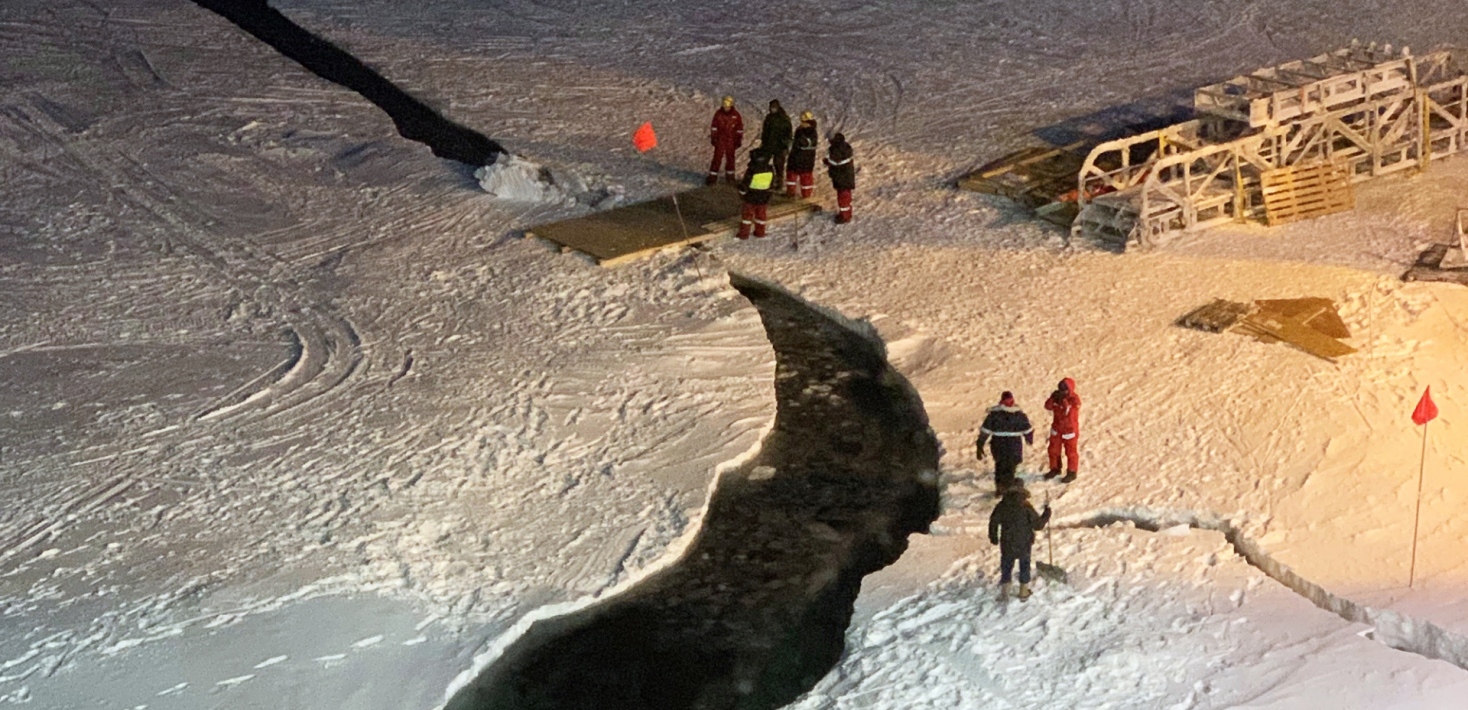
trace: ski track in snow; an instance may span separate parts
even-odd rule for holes
[[[938,526],[971,533],[984,502],[971,454],[979,413],[1004,388],[1032,410],[1061,374],[1078,376],[1084,398],[1083,476],[1056,503],[1061,514],[1133,501],[1152,510],[1219,510],[1273,558],[1337,597],[1462,635],[1468,614],[1450,595],[1465,580],[1462,472],[1452,405],[1434,425],[1423,532],[1424,591],[1402,594],[1415,437],[1401,418],[1426,383],[1447,403],[1462,400],[1464,296],[1446,287],[1395,281],[1421,242],[1444,235],[1443,206],[1461,199],[1468,170],[1448,160],[1425,177],[1363,184],[1356,212],[1274,230],[1233,227],[1190,237],[1165,253],[1113,256],[1073,247],[1011,206],[949,189],[950,178],[1035,138],[1115,120],[1120,108],[1360,38],[1428,48],[1462,42],[1453,4],[1220,0],[1200,2],[756,3],[735,8],[654,0],[625,13],[580,3],[293,0],[271,3],[446,113],[535,158],[645,198],[694,182],[705,167],[707,117],[718,95],[735,93],[752,129],[769,97],[850,135],[863,168],[855,224],[837,230],[821,216],[775,231],[772,240],[671,254],[611,272],[505,236],[530,224],[580,213],[560,207],[494,205],[468,177],[401,140],[374,107],[311,76],[188,2],[7,0],[0,9],[0,173],[6,184],[0,235],[0,490],[21,503],[0,510],[0,703],[47,704],[104,660],[144,663],[143,646],[174,651],[343,591],[405,598],[478,635],[507,627],[534,609],[625,585],[688,533],[716,464],[753,444],[770,415],[771,355],[754,315],[721,281],[724,263],[785,283],[810,299],[872,320],[923,395],[946,454],[952,512]],[[1064,530],[1066,560],[1100,586],[1043,592],[1026,607],[993,603],[987,560],[965,554],[853,628],[850,661],[801,707],[1040,706],[1164,698],[1175,707],[1304,707],[1333,671],[1311,656],[1367,674],[1340,707],[1427,707],[1462,690],[1462,673],[1385,649],[1227,561],[1226,541],[1171,555],[1168,537]],[[367,630],[307,652],[282,631],[186,682],[157,668],[136,673],[157,706],[262,697],[288,673],[394,682],[355,663],[391,648],[438,648],[406,631],[352,652]],[[1175,329],[1170,319],[1203,301],[1302,295],[1336,297],[1362,351],[1330,367],[1278,346]],[[633,157],[626,131],[651,118],[663,144],[651,157]],[[1176,654],[1154,640],[1197,637],[1202,651]],[[375,707],[369,698],[330,698],[344,707]],[[1016,663],[1068,670],[1053,680]],[[912,553],[911,565],[937,565],[942,555]]]

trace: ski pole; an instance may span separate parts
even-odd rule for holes
[[[1053,565],[1053,538],[1051,532],[1051,528],[1048,520],[1045,527],[1047,535],[1047,564],[1054,566]],[[1048,508],[1050,501],[1050,495],[1047,490],[1045,498],[1045,504]]]

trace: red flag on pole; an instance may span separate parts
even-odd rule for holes
[[[1424,425],[1438,415],[1438,409],[1430,395],[1430,386],[1425,389],[1420,400],[1412,414],[1412,421],[1418,425]]]
[[[633,141],[634,145],[639,152],[646,152],[657,146],[657,137],[653,128],[651,122],[645,122],[636,130],[633,136]]]

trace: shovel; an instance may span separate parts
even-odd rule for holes
[[[1046,527],[1047,547],[1047,561],[1040,561],[1036,563],[1037,572],[1042,578],[1061,584],[1069,584],[1067,570],[1053,564],[1053,540],[1050,527],[1047,521]],[[1047,491],[1044,504],[1049,505],[1049,495]]]

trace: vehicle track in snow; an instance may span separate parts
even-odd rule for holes
[[[351,378],[363,358],[360,339],[350,322],[313,298],[311,290],[290,274],[290,264],[246,238],[224,244],[207,239],[208,231],[193,227],[210,219],[172,192],[166,179],[115,147],[69,130],[59,122],[41,94],[15,98],[0,107],[0,118],[12,134],[26,135],[80,173],[107,177],[115,201],[149,216],[157,228],[150,234],[162,252],[181,251],[208,267],[225,288],[237,294],[265,295],[268,301],[259,305],[280,321],[295,357],[289,362],[247,382],[234,393],[199,410],[189,419],[133,434],[133,438],[86,452],[86,461],[113,461],[111,468],[128,472],[36,502],[30,521],[0,538],[0,561],[60,532],[69,522],[109,504],[138,482],[149,468],[157,468],[192,441],[211,437],[238,425],[274,417],[333,393]],[[150,464],[119,466],[121,458],[144,457]]]

